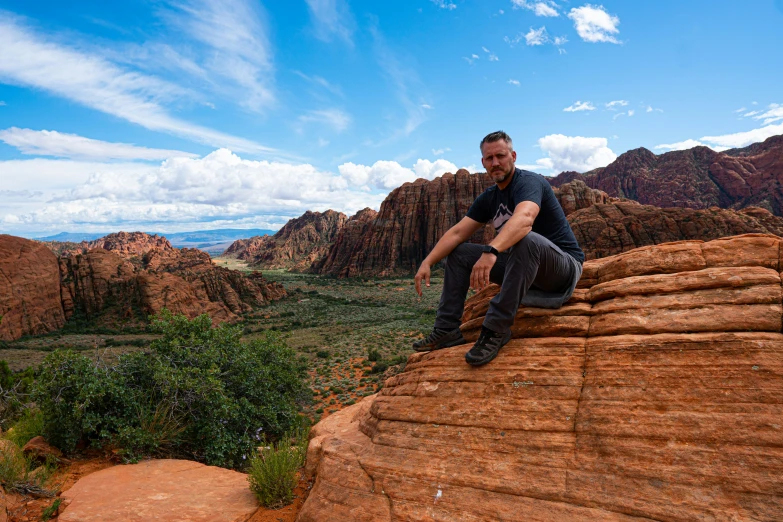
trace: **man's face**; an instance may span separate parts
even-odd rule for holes
[[[482,148],[482,164],[486,171],[496,183],[501,184],[505,182],[513,173],[515,169],[516,154],[505,141],[501,140],[495,142],[485,143]]]

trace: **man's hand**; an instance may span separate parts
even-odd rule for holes
[[[471,273],[470,282],[470,287],[479,292],[490,284],[490,272],[498,257],[491,253],[484,253],[474,265]]]
[[[416,291],[421,298],[422,294],[422,289],[421,285],[423,279],[427,287],[431,286],[430,285],[430,281],[431,271],[430,266],[423,262],[415,276],[415,287]]]

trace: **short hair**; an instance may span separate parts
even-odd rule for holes
[[[513,151],[513,143],[511,138],[505,131],[500,130],[491,133],[485,136],[482,140],[480,144],[480,149],[483,153],[483,147],[485,143],[490,143],[500,141],[504,141]]]

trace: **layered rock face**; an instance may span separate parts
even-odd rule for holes
[[[273,236],[257,236],[248,239],[235,241],[223,254],[245,260],[262,269],[285,268],[294,271],[304,271],[325,256],[340,230],[345,224],[348,218],[345,214],[331,210],[322,213],[309,211],[298,218],[291,220]]]
[[[175,313],[181,313],[191,318],[206,312],[217,321],[235,321],[238,315],[286,295],[282,285],[268,282],[258,273],[247,275],[214,265],[207,253],[194,249],[155,248],[148,251],[141,258],[133,257],[134,262],[116,253],[101,249],[91,250],[84,254],[60,258],[60,272],[63,283],[62,300],[66,316],[70,317],[75,311],[82,311],[88,318],[110,310],[119,317],[143,319],[146,315],[155,314],[166,308]]]
[[[671,208],[663,209],[648,205],[642,205],[630,200],[618,200],[614,198],[608,203],[591,205],[569,214],[568,219],[577,240],[588,260],[617,254],[642,246],[689,239],[710,240],[744,233],[769,233],[783,237],[783,219],[760,207],[749,207],[739,211],[727,209],[714,208],[699,210],[683,208]],[[575,181],[568,185],[582,182]]]
[[[315,484],[299,516],[299,522],[423,520],[447,521],[714,520],[783,520],[783,422],[783,312],[781,280],[781,238],[768,235],[744,235],[707,242],[687,241],[645,247],[587,263],[576,295],[560,310],[520,308],[513,328],[514,338],[489,365],[478,368],[469,367],[462,358],[469,345],[412,355],[404,372],[387,380],[382,392],[331,416],[313,428],[306,471],[315,475]],[[474,339],[494,290],[490,288],[472,298],[465,310],[463,332]]]
[[[61,328],[66,321],[60,301],[60,285],[57,258],[48,248],[40,243],[8,235],[0,235],[0,340],[12,340],[27,335],[41,334]]]
[[[339,231],[328,251],[323,257],[312,264],[311,270],[316,273],[331,273],[340,277],[346,277],[350,274],[356,274],[360,270],[352,263],[358,256],[357,250],[362,244],[363,238],[367,234],[378,215],[376,211],[370,208],[365,208],[348,219],[345,224]]]
[[[456,174],[448,173],[431,181],[419,179],[411,183],[406,183],[391,192],[383,202],[377,215],[372,221],[366,213],[361,220],[370,222],[361,232],[352,234],[333,246],[324,262],[317,267],[320,273],[344,277],[360,275],[378,275],[383,276],[414,271],[444,232],[463,218],[475,198],[493,183],[487,176],[472,174],[461,168]],[[471,237],[471,242],[487,242],[494,233],[490,226]]]
[[[659,207],[678,207],[702,209],[714,206],[737,209],[753,206],[762,207],[779,216],[783,214],[783,136],[773,136],[762,143],[758,143],[742,149],[734,149],[719,153],[705,147],[699,147],[657,155],[644,148],[637,149],[624,153],[608,166],[582,174],[566,172],[549,181],[555,186],[575,180],[585,181],[590,187],[598,189],[614,197],[623,197]]]

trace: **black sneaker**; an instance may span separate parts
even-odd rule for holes
[[[510,341],[512,335],[510,330],[504,334],[495,332],[483,326],[482,331],[478,339],[472,348],[466,353],[465,358],[467,363],[473,366],[480,366],[489,362],[495,358],[502,347]]]
[[[447,329],[434,328],[428,336],[413,343],[413,349],[418,352],[423,352],[435,350],[459,345],[467,342],[464,338],[460,329],[456,328],[451,330]]]

